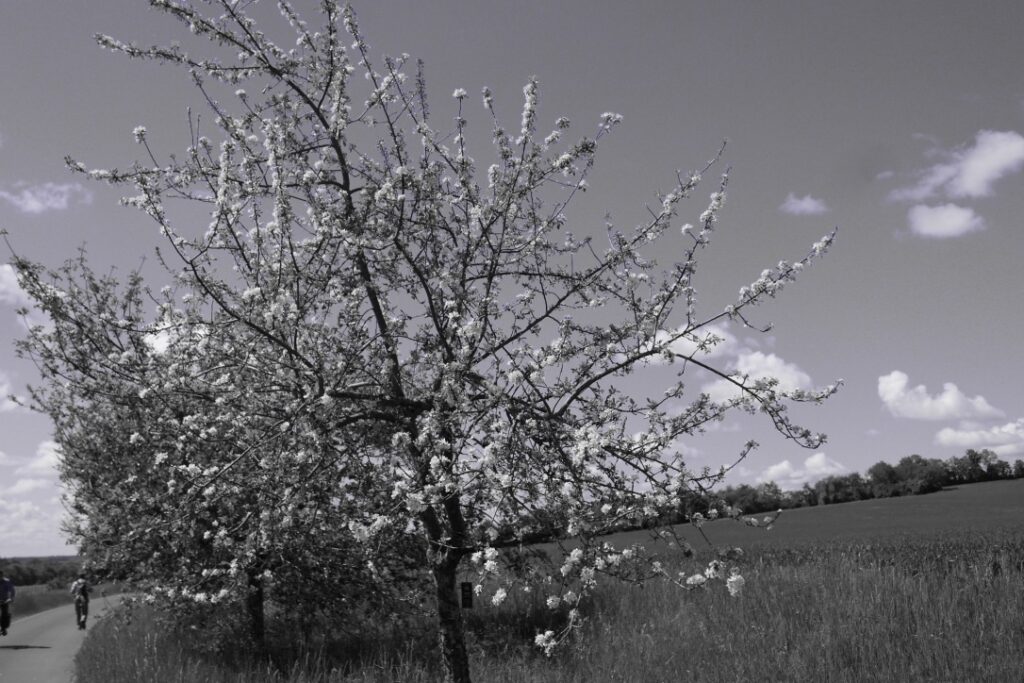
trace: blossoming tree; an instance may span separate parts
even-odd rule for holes
[[[536,80],[526,84],[521,120],[513,131],[502,126],[487,88],[481,99],[492,128],[493,162],[480,167],[467,149],[467,93],[453,92],[454,122],[434,123],[421,70],[405,56],[374,61],[351,10],[324,0],[322,26],[313,30],[282,0],[280,10],[298,38],[293,48],[270,41],[236,1],[216,0],[217,17],[172,0],[150,2],[211,43],[221,56],[197,57],[178,45],[141,47],[101,36],[101,44],[132,57],[168,62],[187,68],[213,113],[212,126],[192,118],[194,135],[183,155],[162,159],[140,126],[134,133],[147,158],[125,170],[91,170],[69,159],[73,170],[136,190],[123,201],[149,214],[166,238],[165,259],[174,283],[154,298],[158,315],[146,317],[142,284],[134,280],[125,293],[74,266],[50,277],[34,264],[17,261],[23,285],[56,323],[33,331],[24,350],[40,359],[48,383],[36,393],[38,405],[55,415],[78,526],[73,530],[91,556],[110,552],[157,533],[166,547],[124,552],[125,571],[151,572],[164,552],[186,553],[192,562],[159,574],[170,591],[202,601],[255,591],[278,572],[296,571],[315,581],[317,568],[337,563],[346,579],[383,583],[412,593],[429,584],[449,680],[470,680],[457,582],[470,571],[494,603],[538,578],[552,609],[567,609],[571,627],[580,601],[601,574],[651,576],[641,548],[615,549],[601,539],[607,531],[660,520],[688,492],[720,475],[686,469],[677,444],[734,409],[763,413],[784,437],[814,448],[824,439],[790,421],[787,404],[822,401],[836,389],[785,390],[773,379],[742,377],[714,363],[715,324],[744,318],[748,309],[775,295],[832,242],[829,234],[800,259],[766,270],[734,300],[701,314],[694,285],[697,262],[710,243],[727,192],[723,173],[695,227],[678,228],[679,204],[694,193],[705,172],[680,174],[644,224],[628,230],[608,226],[602,237],[568,230],[567,210],[583,191],[600,141],[621,119],[604,113],[593,135],[566,142],[569,121],[558,118],[549,134],[539,132]],[[546,576],[538,564],[517,575],[502,569],[511,547],[572,537],[573,546]],[[675,372],[672,383],[639,394],[622,383],[627,374],[659,362]],[[722,402],[686,391],[685,372],[706,373],[731,383],[736,393]],[[136,479],[101,506],[92,482],[126,466]],[[203,207],[210,219],[195,230],[195,212],[174,213],[169,198]],[[550,648],[560,636],[548,631],[537,642]],[[706,576],[726,579],[726,567],[715,565]],[[733,576],[728,590],[738,593],[743,579]],[[424,559],[417,577],[411,557]]]
[[[410,586],[381,582],[381,572],[408,573],[406,565],[421,562],[423,554],[392,530],[379,530],[378,540],[404,552],[387,556],[400,562],[384,565],[347,527],[352,518],[341,497],[359,492],[362,506],[384,488],[364,460],[341,457],[355,450],[373,450],[386,434],[372,427],[348,431],[344,416],[326,428],[314,418],[300,429],[284,425],[292,418],[285,405],[275,405],[276,390],[261,391],[231,350],[245,346],[253,353],[260,340],[233,337],[237,325],[201,315],[192,301],[173,311],[169,302],[159,306],[163,315],[155,325],[144,326],[146,289],[135,274],[122,285],[112,275],[96,276],[81,255],[53,273],[17,258],[22,286],[49,315],[51,324],[33,327],[18,350],[35,362],[46,382],[32,389],[32,402],[51,416],[62,451],[61,475],[69,490],[69,531],[93,567],[109,577],[130,579],[155,597],[174,601],[180,614],[182,599],[202,605],[242,597],[247,604],[254,641],[263,641],[263,578],[274,575],[277,606],[295,614],[338,611],[347,600],[364,604],[395,597]]]

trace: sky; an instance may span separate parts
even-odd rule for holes
[[[625,228],[641,221],[656,192],[671,189],[676,170],[699,169],[728,138],[724,163],[731,167],[730,194],[698,281],[701,311],[719,311],[766,268],[804,255],[813,242],[836,226],[839,238],[829,253],[771,303],[758,308],[753,322],[775,326],[769,334],[724,326],[716,357],[732,371],[778,376],[785,387],[809,388],[844,379],[842,390],[824,405],[796,413],[802,423],[830,437],[820,449],[806,451],[748,420],[727,420],[710,433],[681,445],[695,467],[729,465],[749,437],[762,445],[732,471],[731,483],[777,481],[784,489],[913,454],[945,459],[969,448],[991,448],[1008,461],[1024,457],[1024,362],[1021,358],[1024,237],[1024,83],[1020,68],[1024,4],[1012,0],[966,3],[948,0],[762,1],[450,0],[362,0],[353,3],[374,55],[408,53],[424,60],[434,113],[453,111],[452,90],[490,87],[510,126],[518,121],[522,87],[532,75],[539,79],[541,128],[567,115],[582,133],[594,130],[603,112],[618,112],[625,120],[600,147],[589,191],[568,220],[578,234],[602,225],[605,213]],[[127,165],[140,154],[131,130],[145,124],[153,147],[173,153],[188,145],[187,107],[204,107],[183,71],[113,55],[94,44],[95,32],[144,43],[189,40],[176,22],[148,9],[144,0],[5,0],[0,9],[0,226],[19,253],[55,266],[85,245],[94,266],[125,272],[152,259],[157,229],[142,215],[118,206],[118,191],[74,177],[63,167],[66,154],[100,169]],[[13,343],[25,330],[15,311],[25,300],[0,249],[0,557],[70,553],[59,530],[63,511],[50,423],[7,399],[37,380],[33,366],[14,357]],[[481,105],[467,110],[470,127],[488,128]],[[685,207],[692,223],[707,204],[703,193]],[[315,0],[296,0],[311,24],[316,23]],[[272,2],[255,10],[278,29]],[[694,390],[719,391],[714,381],[698,378]]]

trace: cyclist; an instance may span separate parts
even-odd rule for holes
[[[86,627],[86,622],[88,614],[89,598],[91,592],[91,588],[86,580],[84,573],[80,573],[77,578],[70,587],[70,593],[74,597],[76,620],[79,630],[84,630]]]
[[[8,577],[5,571],[0,570],[0,636],[6,636],[11,622],[11,605],[13,602],[16,594],[16,590],[14,584]]]

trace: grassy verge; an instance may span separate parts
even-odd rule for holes
[[[73,604],[73,599],[66,588],[55,589],[47,585],[31,585],[17,588],[16,598],[13,607],[12,613],[15,620],[19,618],[61,606],[69,606]],[[96,599],[104,594],[111,594],[119,591],[114,584],[104,584],[95,588],[93,594]]]
[[[577,640],[547,659],[529,643],[530,628],[540,626],[540,616],[520,606],[475,609],[471,617],[474,679],[480,683],[547,683],[770,680],[775,681],[1024,681],[1024,660],[1008,654],[1024,650],[1024,538],[1001,535],[988,538],[955,538],[877,543],[814,544],[751,553],[746,569],[747,589],[736,599],[719,590],[686,592],[660,582],[640,588],[615,584],[603,585],[588,608],[588,620]],[[264,663],[223,666],[225,661],[245,662],[243,657],[198,657],[195,636],[165,627],[149,613],[137,612],[130,623],[108,619],[91,632],[76,662],[79,683],[177,682],[228,683],[429,682],[439,678],[427,633],[395,639],[352,657],[352,643],[338,642],[302,652],[279,670]]]
[[[17,593],[12,612],[15,619],[64,605],[71,605],[73,600],[66,589],[54,589],[46,585],[31,585],[17,588]]]

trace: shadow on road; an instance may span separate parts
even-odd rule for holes
[[[44,646],[22,645],[8,645],[6,646],[0,646],[0,650],[13,650],[36,649],[50,649],[50,646]]]

